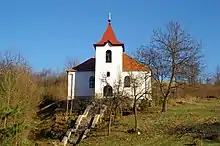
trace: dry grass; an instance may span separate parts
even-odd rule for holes
[[[35,131],[39,125],[42,121],[37,115],[38,108],[42,101],[44,101],[45,96],[50,95],[53,100],[61,100],[61,97],[66,97],[66,78],[62,74],[55,76],[50,75],[48,80],[44,80],[36,76],[34,72],[30,68],[30,67],[23,58],[19,55],[7,52],[0,55],[0,80],[1,78],[0,87],[0,145],[30,145],[34,143],[34,139]],[[49,84],[46,83],[51,82],[50,86],[44,86]],[[53,80],[50,79],[53,78]]]
[[[173,100],[170,102],[168,110],[165,114],[161,114],[158,108],[152,108],[146,113],[138,113],[139,124],[139,128],[141,131],[141,135],[133,134],[129,134],[126,130],[133,128],[133,116],[131,115],[123,117],[120,120],[112,129],[112,133],[110,136],[106,136],[108,131],[106,129],[94,131],[90,136],[79,145],[95,145],[99,146],[114,145],[129,145],[150,146],[154,145],[156,146],[160,145],[171,146],[183,145],[199,143],[205,145],[220,145],[220,108],[220,103],[219,99],[212,99],[208,100],[204,99],[195,99],[188,102],[185,98],[182,102]],[[175,103],[175,106],[172,105]]]

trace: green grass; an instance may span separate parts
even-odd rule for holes
[[[131,145],[138,146],[177,146],[181,146],[186,144],[199,143],[205,146],[206,145],[215,146],[220,145],[220,101],[216,99],[212,99],[210,100],[194,100],[189,103],[179,104],[174,101],[170,101],[167,112],[162,114],[159,108],[152,107],[148,112],[142,112],[138,113],[138,126],[141,131],[141,135],[127,133],[127,130],[133,128],[134,120],[132,115],[121,117],[118,124],[113,126],[111,135],[107,137],[107,128],[97,130],[91,133],[89,137],[81,142],[80,146],[92,145],[93,146],[112,146],[116,145],[125,146]]]

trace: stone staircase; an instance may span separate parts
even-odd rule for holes
[[[99,121],[104,115],[105,112],[108,106],[102,105],[101,106],[93,102],[92,104],[88,105],[83,114],[78,116],[78,117],[73,128],[69,129],[66,133],[62,141],[62,145],[64,146],[71,145],[76,145],[81,141],[88,136],[89,132],[94,128],[95,128]]]

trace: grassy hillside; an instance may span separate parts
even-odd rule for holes
[[[141,135],[128,133],[127,131],[133,127],[133,116],[131,115],[121,117],[119,121],[113,126],[111,135],[107,137],[107,129],[97,130],[90,134],[90,137],[81,142],[80,146],[92,145],[96,146],[106,146],[121,145],[128,146],[126,145],[145,146],[162,145],[166,146],[189,145],[197,144],[198,145],[220,145],[220,99],[202,99],[198,100],[196,99],[188,101],[175,101],[177,100],[170,101],[167,113],[163,114],[159,113],[160,109],[154,108],[149,109],[148,111],[138,113],[139,127],[141,131]]]

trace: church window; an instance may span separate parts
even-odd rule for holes
[[[93,76],[92,75],[89,79],[89,88],[95,88],[95,77]]]
[[[106,63],[111,63],[112,61],[112,52],[109,50],[107,50],[106,53]]]
[[[107,72],[107,77],[111,76],[110,75],[110,72]]]
[[[130,87],[130,77],[128,76],[127,75],[124,79],[124,87]]]

